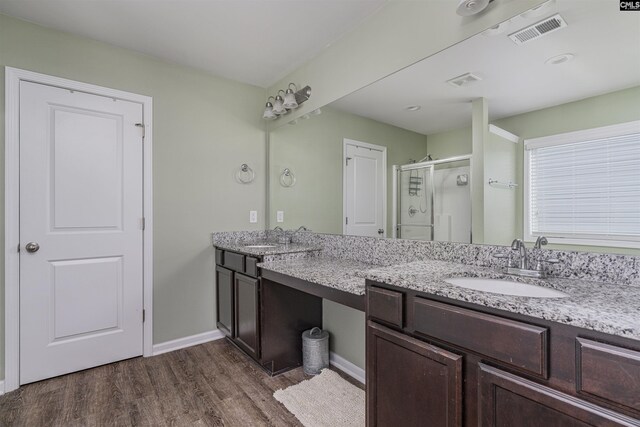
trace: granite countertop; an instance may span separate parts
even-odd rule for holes
[[[267,241],[256,241],[252,242],[215,242],[214,246],[221,249],[257,256],[276,255],[293,253],[321,251],[322,250],[322,246],[295,243],[287,244],[280,244]],[[273,247],[259,248],[251,248],[250,245],[273,245]]]
[[[428,260],[393,266],[360,270],[355,273],[358,277],[439,296],[552,321],[601,332],[634,339],[640,339],[640,285],[621,285],[572,279],[553,278],[539,279],[525,278],[504,274],[492,269],[442,261]],[[471,277],[500,278],[552,288],[566,293],[569,297],[559,298],[541,298],[512,296],[472,290],[448,284],[443,280],[452,277]]]
[[[365,279],[357,275],[379,266],[357,261],[324,257],[319,256],[310,258],[265,262],[257,265],[264,270],[268,270],[339,290],[358,295],[365,295]]]

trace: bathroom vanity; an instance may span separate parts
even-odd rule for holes
[[[640,426],[640,341],[511,312],[507,306],[502,309],[483,307],[473,303],[368,280],[367,285],[367,426],[414,425],[455,426],[519,426],[534,425],[557,426]],[[580,310],[569,298],[566,310]],[[536,315],[535,305],[543,302],[533,303],[532,314]],[[568,313],[565,320],[572,321]]]
[[[640,328],[638,258],[629,256],[533,249],[527,255],[559,260],[546,269],[553,277],[536,278],[507,275],[503,272],[506,260],[499,256],[505,247],[394,240],[306,233],[300,237],[303,244],[318,249],[311,255],[283,256],[260,255],[232,245],[217,243],[218,324],[232,342],[261,364],[271,375],[300,365],[301,331],[322,323],[321,301],[323,297],[366,312],[366,385],[368,426],[424,425],[435,426],[640,426]],[[513,287],[512,292],[479,290],[473,281],[481,281],[482,286],[496,282]]]
[[[301,365],[301,343],[299,338],[303,331],[322,324],[322,299],[301,291],[274,283],[267,283],[257,265],[267,257],[279,257],[289,254],[304,254],[315,251],[310,247],[292,245],[285,247],[274,245],[265,245],[270,247],[252,248],[241,245],[228,244],[215,249],[216,309],[216,323],[219,330],[236,346],[262,366],[271,375],[297,367]]]

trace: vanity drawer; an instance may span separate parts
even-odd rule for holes
[[[231,252],[225,251],[223,259],[223,263],[222,265],[232,270],[240,272],[244,272],[245,268],[245,255],[240,254]]]
[[[245,274],[250,275],[248,276],[258,277],[258,269],[257,264],[259,261],[257,258],[246,256],[245,261],[245,271],[244,269]]]
[[[544,328],[429,300],[417,296],[414,301],[414,330],[419,333],[427,335],[491,358],[504,364],[544,378],[548,378],[548,330]]]
[[[224,251],[220,249],[216,249],[215,252],[215,261],[217,265],[224,265]]]
[[[403,293],[382,288],[374,287],[369,287],[367,291],[367,313],[371,319],[382,321],[400,328],[403,328]]]
[[[576,386],[578,392],[599,398],[615,404],[622,405],[640,412],[640,352],[589,340],[581,338],[576,338]]]

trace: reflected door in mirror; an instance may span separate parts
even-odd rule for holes
[[[385,230],[386,188],[385,184],[386,160],[386,148],[356,141],[345,140],[344,204],[345,218],[344,234],[351,235],[385,237]]]

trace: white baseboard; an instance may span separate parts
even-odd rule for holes
[[[5,391],[5,387],[4,380],[0,380],[0,395],[3,395]]]
[[[216,330],[209,331],[198,334],[177,339],[153,345],[153,356],[180,349],[224,338],[223,332]]]
[[[365,370],[361,368],[349,361],[333,352],[330,352],[330,364],[335,367],[347,374],[361,383],[365,385]]]

